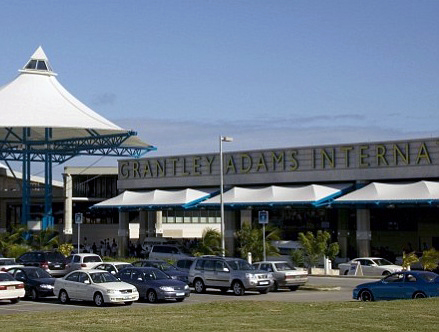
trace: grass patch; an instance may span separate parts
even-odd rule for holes
[[[247,301],[217,302],[188,305],[160,305],[140,307],[112,307],[101,309],[80,310],[4,315],[0,315],[0,325],[3,331],[42,331],[46,332],[53,331],[61,332],[66,331],[155,331],[310,331],[420,331],[435,331],[439,325],[439,299],[407,300],[365,303],[360,302],[306,303],[284,303],[264,301]]]

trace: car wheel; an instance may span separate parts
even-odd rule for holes
[[[133,304],[134,301],[130,301],[128,302],[124,302],[124,304],[128,306]]]
[[[16,303],[20,302],[20,298],[14,298],[16,299],[12,299],[10,300],[12,304],[16,304]]]
[[[184,298],[176,298],[176,301],[178,302],[182,302],[186,299]]]
[[[373,301],[373,297],[372,293],[368,290],[365,290],[361,291],[361,292],[359,296],[360,300],[366,302]]]
[[[157,296],[154,290],[150,290],[149,292],[148,290],[146,297],[148,302],[151,303],[156,303],[157,301]]]
[[[232,284],[232,288],[235,295],[240,296],[244,295],[245,291],[244,287],[243,286],[240,281],[236,281]]]
[[[272,288],[272,291],[278,291],[279,290],[279,286],[277,281],[274,281]]]
[[[101,293],[96,293],[94,296],[94,301],[95,305],[99,307],[103,307],[105,304],[104,299]]]
[[[32,287],[30,296],[33,301],[37,301],[39,299],[39,295],[37,290],[34,287],[33,289]]]
[[[290,291],[296,291],[298,288],[298,286],[291,286],[289,287]]]
[[[65,290],[61,290],[59,294],[59,301],[63,304],[65,304],[69,302],[69,300],[70,300],[68,295],[66,291]]]
[[[204,283],[201,279],[196,279],[194,282],[194,288],[196,293],[204,293],[206,290]]]
[[[418,299],[425,298],[427,297],[425,293],[421,292],[417,292],[413,294],[413,299]]]
[[[269,292],[269,288],[267,288],[265,289],[259,290],[259,293],[262,294],[267,294]]]
[[[391,274],[392,273],[388,271],[384,271],[382,274],[383,276],[387,276]]]

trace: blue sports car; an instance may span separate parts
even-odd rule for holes
[[[439,296],[439,275],[433,272],[421,271],[403,271],[401,272],[394,273],[378,281],[357,285],[353,292],[353,298],[365,301],[401,299],[414,299]]]

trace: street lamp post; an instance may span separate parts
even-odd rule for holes
[[[220,199],[221,221],[221,248],[222,256],[225,256],[225,232],[224,211],[223,191],[224,181],[223,158],[223,154],[222,143],[225,142],[233,142],[233,138],[231,137],[224,136],[220,136],[219,142],[220,158]]]

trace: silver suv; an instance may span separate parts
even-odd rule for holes
[[[237,258],[219,257],[202,257],[196,258],[189,270],[189,283],[194,286],[195,292],[200,293],[205,292],[206,288],[216,288],[225,293],[231,288],[235,295],[243,295],[246,290],[253,290],[258,291],[262,294],[266,294],[273,283],[272,274],[266,271],[257,270],[245,260]]]

